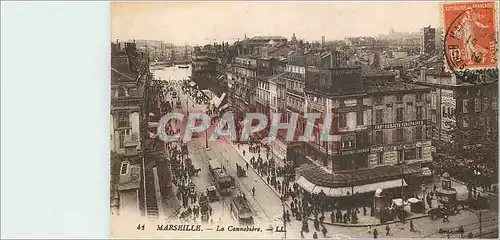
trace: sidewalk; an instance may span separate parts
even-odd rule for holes
[[[379,219],[368,215],[363,217],[363,214],[358,214],[358,224],[342,223],[337,223],[339,222],[331,223],[329,220],[329,212],[327,215],[325,212],[325,218],[324,224],[329,225],[335,226],[354,227],[361,227],[374,226],[385,225],[394,223],[401,222],[400,220],[392,221],[381,224]],[[240,155],[246,162],[248,162],[253,171],[257,173],[260,177],[266,184],[276,195],[280,197],[281,195],[277,190],[266,181],[265,177],[261,175],[254,169],[250,163],[250,160],[253,155],[256,159],[259,154],[257,153],[250,153],[248,150],[248,144],[241,144],[241,147],[238,148],[237,144],[233,143],[225,138],[230,144]],[[413,213],[410,217],[406,219],[406,220],[422,218],[428,216],[427,214],[417,214]],[[261,157],[265,158],[266,152],[265,148],[261,148],[260,153]],[[290,210],[290,200],[285,203]],[[281,182],[284,180],[281,176],[276,178]],[[433,204],[437,204],[437,200],[433,199]],[[313,218],[309,217],[309,220],[313,221]],[[243,151],[245,151],[245,156],[243,156]]]

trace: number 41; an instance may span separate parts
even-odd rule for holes
[[[137,229],[138,230],[144,230],[145,229],[145,225],[143,224],[144,225],[138,224]]]

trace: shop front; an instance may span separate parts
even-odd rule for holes
[[[377,189],[381,189],[386,192],[390,193],[391,197],[399,196],[407,188],[408,184],[406,183],[405,176],[407,176],[418,173],[419,169],[414,166],[405,166],[403,170],[405,175],[400,174],[402,171],[400,166],[386,166],[370,169],[363,169],[350,172],[340,172],[334,173],[328,172],[323,168],[316,165],[306,164],[297,169],[296,181],[303,190],[312,194],[316,194],[323,191],[331,202],[335,201],[346,206],[372,204],[374,193]]]

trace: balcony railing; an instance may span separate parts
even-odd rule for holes
[[[304,75],[299,73],[287,72],[285,72],[281,75],[284,77],[293,79],[298,80],[304,80]]]

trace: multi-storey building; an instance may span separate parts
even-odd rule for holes
[[[210,85],[209,80],[212,74],[216,72],[217,60],[215,49],[213,49],[212,45],[207,45],[202,48],[200,47],[195,47],[193,53],[191,59],[192,70],[191,79],[197,83],[200,87],[205,88]]]
[[[377,189],[389,190],[396,195],[401,195],[400,189],[423,173],[422,168],[432,161],[431,142],[426,133],[430,124],[428,118],[430,114],[428,104],[430,93],[430,88],[396,81],[394,74],[382,74],[378,72],[363,74],[362,67],[336,65],[331,64],[320,68],[307,68],[305,88],[306,100],[305,104],[309,112],[331,113],[333,117],[331,125],[331,133],[338,137],[335,142],[320,142],[320,131],[323,126],[320,120],[315,124],[313,134],[315,140],[305,144],[305,156],[314,164],[308,164],[299,168],[298,182],[306,191],[317,193],[322,190],[330,197],[342,197],[356,195],[371,194]]]
[[[110,124],[111,134],[110,138],[112,175],[112,208],[113,214],[126,214],[139,215],[144,208],[142,181],[141,171],[144,167],[141,144],[144,139],[149,138],[142,127],[144,123],[144,115],[143,108],[145,103],[144,98],[150,77],[149,72],[149,66],[146,55],[137,51],[135,43],[125,43],[123,48],[121,43],[112,43],[111,50],[111,105]]]
[[[435,53],[436,47],[436,29],[429,26],[428,27],[424,27],[422,31],[421,39],[420,54],[425,54],[430,55]]]
[[[232,80],[230,96],[231,105],[233,108],[233,112],[236,116],[237,119],[241,120],[246,112],[249,112],[251,107],[253,106],[249,104],[254,102],[253,97],[253,91],[257,88],[256,83],[254,79],[257,75],[257,57],[247,56],[241,56],[235,57],[232,63],[230,71],[228,71],[228,79]]]
[[[111,136],[111,151],[115,152],[121,155],[130,156],[136,156],[138,153],[137,148],[140,142],[140,113],[143,100],[143,87],[138,84],[139,78],[143,78],[138,60],[137,60],[134,43],[126,43],[125,48],[121,50],[120,46],[113,44],[112,48],[111,67],[111,127],[112,131]]]
[[[497,143],[498,120],[497,111],[497,100],[498,91],[497,78],[484,75],[480,75],[476,81],[470,81],[466,82],[452,73],[446,72],[442,64],[429,69],[422,68],[420,76],[415,84],[432,88],[431,103],[431,118],[433,126],[431,133],[433,144],[437,148],[436,150],[439,162],[447,163],[445,159],[451,157],[457,165],[461,159],[480,162],[488,168],[495,168],[495,161],[496,145],[491,145],[492,154],[491,159],[471,159],[480,157],[478,153],[475,157],[469,156],[461,156],[461,154],[470,155],[459,151],[450,152],[450,143],[457,147],[469,148],[478,141],[482,141],[481,146],[485,147],[491,143]],[[483,154],[489,149],[483,149],[474,147]],[[469,173],[461,173],[461,175],[470,174],[471,170]],[[476,138],[479,133],[481,138]]]

